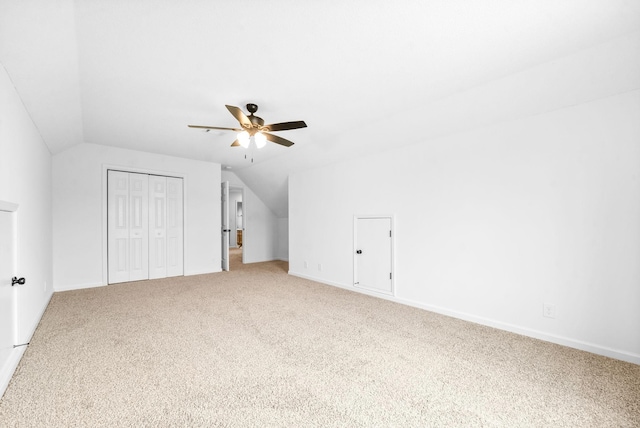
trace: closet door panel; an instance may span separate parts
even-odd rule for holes
[[[128,173],[113,171],[109,171],[107,187],[108,195],[108,267],[109,267],[108,278],[108,283],[116,283],[129,281],[129,180]]]
[[[183,179],[177,178],[167,177],[166,218],[167,254],[166,265],[167,263],[167,276],[183,276]]]
[[[129,173],[130,229],[129,228],[130,247],[130,280],[141,280],[149,278],[148,263],[148,175],[144,174]]]
[[[167,255],[166,250],[167,246],[166,221],[166,202],[167,198],[166,191],[167,178],[159,176],[149,176],[149,198],[150,202],[149,211],[149,279],[163,278],[167,276],[167,269],[166,265]]]
[[[136,280],[148,279],[148,175],[115,171],[108,171],[108,266],[109,270],[108,283],[118,283]]]

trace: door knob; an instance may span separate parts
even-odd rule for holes
[[[362,250],[357,250],[356,253],[358,254],[362,254]]]
[[[12,280],[12,286],[16,285],[17,284],[22,285],[26,283],[25,278],[21,278],[13,277]]]

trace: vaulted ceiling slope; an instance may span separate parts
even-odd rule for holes
[[[367,152],[410,144],[434,134],[430,113],[440,103],[466,91],[640,29],[640,3],[636,0],[491,0],[473,1],[451,0],[367,0],[318,2],[287,0],[257,1],[163,0],[30,0],[0,0],[0,59],[53,155],[82,142],[86,142],[215,162],[230,166],[280,216],[287,216],[287,176],[292,171]],[[271,144],[245,158],[246,150],[229,147],[235,136],[226,132],[205,132],[187,128],[187,124],[237,126],[224,104],[243,106],[250,101],[259,105],[259,115],[269,123],[304,119],[310,127],[281,134],[296,143],[291,149]],[[472,124],[454,116],[438,118],[462,129]]]

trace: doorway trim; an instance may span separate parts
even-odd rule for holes
[[[247,243],[246,236],[247,223],[246,206],[245,190],[244,186],[231,185],[231,182],[229,188],[231,194],[231,191],[240,191],[242,198],[242,208],[243,212],[242,229],[242,263],[245,264],[246,244]],[[235,206],[233,210],[235,216]]]
[[[247,245],[246,235],[247,225],[246,207],[245,190],[244,186],[232,185],[232,180],[225,180],[221,183],[228,182],[229,184],[228,188],[229,190],[229,199],[227,205],[227,214],[229,218],[229,223],[228,227],[231,228],[231,226],[236,224],[236,204],[231,204],[231,200],[230,195],[233,193],[241,193],[243,211],[242,238],[243,243],[242,246],[242,262],[244,265]],[[224,213],[221,217],[221,230],[224,229]],[[224,232],[221,235],[221,242],[224,246]],[[236,228],[230,229],[230,233],[236,234]],[[231,249],[230,243],[230,239],[228,239],[226,244],[229,245],[229,249]],[[232,270],[231,264],[229,262],[229,271]]]
[[[102,192],[101,196],[102,206],[102,217],[101,221],[102,229],[102,286],[108,286],[108,190],[108,171],[112,170],[130,173],[135,173],[155,175],[179,178],[183,179],[183,274],[186,275],[186,267],[184,264],[184,260],[188,260],[187,253],[187,243],[188,239],[187,234],[187,188],[187,174],[168,171],[132,167],[114,164],[102,164],[101,174],[102,186]]]

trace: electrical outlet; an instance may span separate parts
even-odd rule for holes
[[[318,264],[318,271],[322,271],[322,264]]]
[[[305,269],[308,268],[308,262],[306,261],[304,261],[304,267]]]
[[[543,305],[543,316],[549,318],[555,318],[556,316],[556,309],[555,305],[546,303],[544,304]]]

